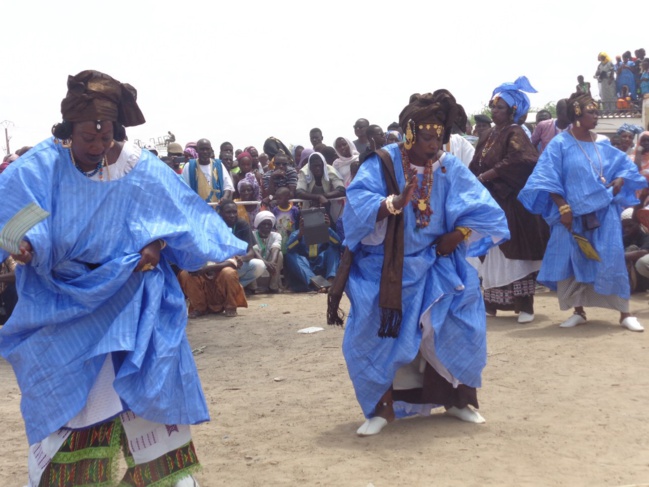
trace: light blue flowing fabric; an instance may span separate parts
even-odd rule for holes
[[[541,155],[533,172],[519,195],[519,199],[530,212],[542,215],[551,228],[551,234],[537,280],[555,291],[559,281],[575,276],[578,282],[593,284],[596,292],[603,295],[617,295],[626,300],[631,295],[625,263],[621,224],[621,213],[624,208],[637,204],[636,191],[647,186],[647,182],[629,157],[605,141],[590,143],[576,140],[568,131],[554,137]],[[551,194],[561,195],[571,207],[573,215],[573,231],[587,238],[599,254],[602,262],[586,258],[570,233],[561,223],[558,209],[551,199]],[[600,179],[600,157],[602,164],[602,173],[608,183],[617,178],[624,178],[622,190],[614,197],[611,190]],[[593,230],[585,230],[581,216],[594,212],[601,226]]]
[[[89,180],[74,167],[68,150],[50,139],[41,143],[10,166],[0,177],[0,227],[25,205],[33,201],[52,214],[28,232],[27,238],[35,250],[32,264],[18,267],[16,274],[19,299],[11,318],[0,331],[0,354],[13,365],[22,394],[21,407],[30,444],[40,441],[63,426],[83,408],[100,369],[109,353],[119,362],[114,387],[127,409],[148,420],[165,424],[196,424],[210,418],[185,330],[187,320],[184,296],[170,265],[174,263],[185,270],[197,270],[207,261],[221,261],[246,251],[247,244],[235,238],[218,215],[167,166],[147,151],[142,151],[141,159],[128,174],[116,181],[96,182]],[[164,239],[167,244],[155,271],[134,273],[142,248],[158,239]],[[8,255],[0,250],[0,260]]]
[[[399,336],[395,339],[378,337],[380,314],[378,299],[384,252],[383,244],[371,245],[361,242],[377,228],[376,219],[381,202],[388,195],[379,158],[374,155],[365,161],[347,191],[348,202],[344,213],[345,243],[355,254],[346,291],[351,303],[343,344],[343,351],[358,400],[366,417],[371,416],[378,401],[391,385],[397,369],[413,361],[420,347],[422,332],[419,326],[420,318],[431,305],[431,320],[423,325],[434,328],[435,351],[442,364],[461,382],[472,387],[481,386],[481,373],[486,363],[486,318],[477,272],[466,262],[467,248],[463,242],[449,257],[438,257],[432,241],[459,226],[469,227],[483,236],[475,244],[473,255],[482,255],[492,246],[510,238],[504,212],[461,161],[447,153],[443,160],[445,171],[439,166],[434,172],[434,180],[430,203],[433,211],[429,226],[416,229],[415,216],[410,205],[404,210],[405,253],[403,265],[402,306],[403,317]],[[406,187],[400,150],[395,143],[383,148],[389,151],[394,162],[396,178],[400,189]]]

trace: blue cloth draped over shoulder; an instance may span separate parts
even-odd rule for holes
[[[555,291],[559,281],[575,276],[578,282],[593,284],[595,292],[604,295],[617,295],[627,300],[631,294],[625,263],[621,224],[621,213],[624,208],[639,203],[634,192],[647,186],[647,182],[627,155],[612,146],[606,141],[592,143],[580,141],[581,149],[576,140],[568,131],[555,136],[541,155],[533,172],[519,195],[519,199],[530,212],[541,215],[550,226],[551,234],[537,280]],[[550,195],[561,195],[571,207],[573,216],[573,231],[588,238],[599,254],[602,262],[587,259],[579,248],[571,234],[560,222],[560,214]],[[620,192],[615,196],[600,179],[598,150],[602,163],[602,174],[608,183],[617,178],[624,178],[624,184]],[[600,224],[599,228],[590,231],[585,228],[581,217],[594,212]],[[587,153],[592,163],[584,156],[582,149]]]
[[[128,410],[148,420],[165,424],[195,424],[210,419],[185,330],[187,320],[184,296],[169,263],[188,270],[197,270],[207,261],[221,261],[246,251],[247,244],[235,238],[217,214],[207,205],[165,165],[147,151],[143,151],[140,160],[130,172],[118,180],[106,182],[91,181],[78,171],[72,163],[69,151],[50,139],[39,144],[9,167],[0,178],[0,194],[4,195],[0,209],[0,227],[29,202],[33,202],[50,212],[50,216],[31,229],[26,236],[34,249],[32,264],[19,267],[16,274],[19,301],[9,321],[0,331],[0,354],[13,365],[22,394],[21,407],[30,444],[40,441],[64,425],[82,409],[107,355],[113,352],[122,359],[113,385]],[[149,272],[133,272],[140,258],[139,250],[157,239],[164,239],[167,244],[157,268]],[[0,249],[0,260],[6,258],[6,252]]]
[[[376,219],[382,200],[388,196],[379,158],[374,155],[365,161],[347,191],[347,203],[344,214],[345,244],[355,253],[346,291],[351,303],[343,344],[343,351],[358,400],[366,417],[371,416],[378,401],[392,384],[396,370],[415,359],[423,336],[418,323],[425,311],[431,308],[430,321],[422,325],[434,328],[435,353],[443,365],[461,382],[472,387],[481,386],[481,373],[486,363],[486,319],[477,273],[466,261],[467,247],[464,242],[449,257],[438,257],[432,244],[435,239],[461,225],[473,229],[475,240],[471,247],[474,255],[484,254],[489,248],[510,238],[505,213],[461,161],[447,153],[442,159],[445,172],[437,162],[434,168],[434,181],[430,202],[433,213],[428,227],[416,229],[415,215],[410,204],[404,210],[404,249],[402,303],[403,318],[399,335],[396,339],[378,338],[380,315],[378,299],[384,251],[383,241],[386,220],[377,223]],[[400,150],[396,143],[385,147],[393,159],[397,183],[403,191],[405,180]]]

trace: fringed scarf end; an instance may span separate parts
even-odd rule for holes
[[[340,295],[329,293],[327,300],[327,321],[328,325],[333,325],[342,327],[344,322],[345,315],[343,311],[339,307],[342,296],[342,294]]]
[[[378,334],[379,337],[384,338],[397,338],[399,334],[402,320],[402,311],[398,309],[381,308],[380,311],[381,315],[380,322],[380,328]]]

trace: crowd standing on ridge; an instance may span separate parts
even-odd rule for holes
[[[396,120],[384,128],[361,117],[353,125],[354,134],[325,134],[318,127],[304,132],[309,144],[288,146],[276,137],[242,148],[204,138],[182,144],[172,138],[162,152],[128,142],[126,127],[144,124],[135,88],[94,70],[70,76],[61,106],[62,121],[53,127],[52,137],[5,157],[0,169],[0,233],[22,209],[36,204],[50,214],[28,230],[17,249],[0,248],[0,354],[13,366],[22,394],[22,410],[29,443],[29,486],[90,485],[111,482],[117,445],[122,442],[129,467],[120,485],[142,486],[160,482],[178,487],[197,487],[193,473],[200,467],[189,427],[210,418],[185,331],[186,321],[213,313],[232,318],[257,293],[321,292],[328,294],[322,320],[345,327],[343,354],[365,421],[356,432],[361,436],[375,436],[394,420],[444,407],[448,414],[471,423],[484,423],[476,396],[486,359],[487,316],[511,312],[520,325],[535,322],[534,295],[541,284],[556,292],[560,309],[573,312],[558,326],[568,328],[587,323],[586,307],[617,309],[622,327],[635,333],[645,330],[629,308],[630,292],[649,289],[649,130],[626,122],[611,139],[595,133],[600,112],[631,110],[649,91],[649,64],[640,48],[633,59],[627,51],[616,66],[604,52],[596,73],[601,101],[592,98],[590,85],[580,75],[574,92],[556,103],[556,117],[541,109],[532,125],[526,123],[533,85],[524,75],[491,90],[490,115],[480,114],[472,126],[463,107],[447,89],[412,95]],[[352,303],[348,318],[339,308],[344,293]]]

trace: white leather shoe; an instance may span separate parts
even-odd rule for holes
[[[523,324],[529,323],[533,321],[535,317],[535,315],[534,314],[530,314],[526,312],[520,312],[518,318],[518,323]]]
[[[183,478],[177,482],[174,486],[175,487],[199,487],[199,485],[192,475]]]
[[[452,407],[446,410],[446,414],[453,416],[463,421],[472,423],[481,424],[487,421],[477,412],[468,406],[461,409],[454,407]]]
[[[626,317],[621,323],[621,325],[631,331],[640,332],[644,331],[644,327],[640,324],[636,317]]]
[[[586,323],[588,321],[582,315],[575,313],[572,316],[562,323],[559,326],[563,328],[569,328],[574,327],[578,325]]]
[[[357,431],[357,435],[362,436],[370,436],[375,435],[380,433],[381,431],[388,423],[386,419],[379,416],[376,416],[367,420]]]

